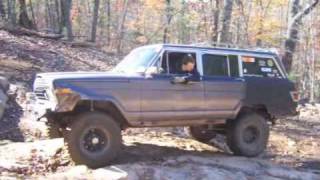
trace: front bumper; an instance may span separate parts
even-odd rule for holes
[[[27,98],[28,98],[28,109],[32,116],[32,119],[36,120],[40,120],[41,118],[45,117],[45,115],[49,112],[55,111],[57,104],[58,103],[47,100],[45,100],[37,99],[35,93],[30,93]]]
[[[29,108],[31,111],[34,118],[38,120],[44,117],[50,112],[69,112],[73,110],[78,102],[81,98],[79,94],[75,93],[63,94],[57,94],[55,100],[51,100],[47,99],[47,100],[37,98],[36,94],[31,92],[29,100],[30,104]]]

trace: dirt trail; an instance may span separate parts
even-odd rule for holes
[[[272,127],[269,146],[265,153],[256,158],[235,157],[209,144],[200,143],[191,139],[185,135],[182,128],[155,128],[129,129],[123,132],[124,146],[119,158],[110,166],[96,170],[91,170],[84,166],[75,166],[71,161],[67,152],[64,148],[62,139],[46,140],[44,123],[34,121],[28,112],[27,92],[31,90],[32,80],[36,72],[67,71],[83,70],[90,71],[110,69],[120,59],[97,49],[91,48],[74,48],[62,42],[26,37],[17,37],[0,30],[0,71],[4,71],[11,83],[10,99],[5,118],[0,121],[0,179],[15,178],[47,178],[51,179],[70,178],[80,179],[87,178],[100,179],[106,177],[114,179],[248,179],[320,179],[320,105],[310,106],[302,108],[300,117],[279,120],[276,126]],[[225,148],[222,137],[212,140],[213,144]]]
[[[309,167],[296,166],[291,163],[291,167],[281,164],[276,157],[282,154],[269,147],[268,151],[260,157],[254,158],[237,157],[223,152],[212,146],[195,141],[183,135],[172,133],[172,129],[165,129],[157,128],[155,129],[141,129],[142,132],[134,132],[130,130],[123,132],[124,145],[118,159],[114,162],[112,166],[108,166],[95,170],[91,170],[84,166],[76,166],[71,162],[67,153],[63,146],[63,140],[61,139],[36,141],[27,143],[8,143],[0,146],[0,154],[4,154],[0,157],[0,170],[2,177],[20,177],[39,178],[43,177],[55,179],[60,178],[72,178],[81,179],[85,177],[99,179],[107,176],[116,179],[120,179],[125,177],[129,179],[236,179],[307,179],[320,179],[320,171],[319,166]],[[289,159],[293,164],[298,159]],[[271,141],[271,146],[274,146],[273,141]]]

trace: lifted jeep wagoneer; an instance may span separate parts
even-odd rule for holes
[[[85,164],[93,168],[104,166],[117,157],[121,147],[121,130],[131,127],[146,127],[187,126],[191,136],[195,139],[204,142],[208,142],[217,134],[226,134],[227,144],[235,155],[241,155],[250,157],[260,154],[266,147],[269,135],[269,124],[279,117],[295,115],[298,97],[293,83],[289,81],[281,62],[276,54],[272,52],[221,48],[162,44],[141,47],[134,50],[119,64],[110,72],[80,72],[42,73],[37,75],[34,84],[34,92],[36,99],[37,114],[42,117],[46,117],[50,137],[64,137],[71,156],[76,163]],[[200,75],[200,82],[176,83],[173,79],[184,75],[181,71],[182,58],[186,56],[192,56],[196,61],[196,68]]]

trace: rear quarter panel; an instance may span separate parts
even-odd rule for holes
[[[281,117],[295,115],[296,111],[297,103],[294,102],[291,97],[290,92],[295,90],[294,83],[287,79],[270,78],[252,77],[244,77],[247,87],[245,104],[248,106],[264,105],[267,109],[270,114],[277,117]]]

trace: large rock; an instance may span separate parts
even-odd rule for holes
[[[10,84],[9,83],[7,79],[5,77],[1,76],[0,77],[0,89],[1,89],[5,92],[7,92],[9,89]]]
[[[0,120],[1,120],[3,116],[5,111],[6,105],[8,99],[7,95],[3,92],[4,91],[0,89]]]
[[[6,105],[8,98],[6,94],[6,92],[7,92],[9,88],[9,84],[8,80],[5,77],[1,76],[0,77],[0,120],[2,119],[6,106]]]

